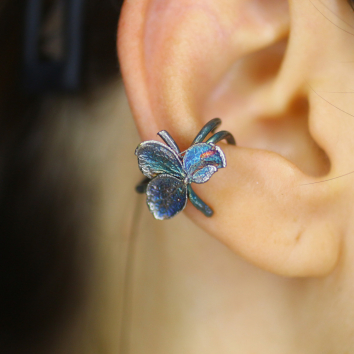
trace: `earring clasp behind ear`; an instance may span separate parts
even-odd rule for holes
[[[191,182],[199,184],[207,182],[218,169],[226,167],[226,159],[224,154],[220,147],[215,145],[224,138],[228,144],[236,145],[235,140],[231,133],[224,131],[220,131],[211,136],[206,142],[203,142],[209,133],[213,133],[221,123],[221,119],[215,117],[205,125],[196,136],[191,146],[187,150],[180,152],[178,145],[167,131],[160,131],[158,134],[164,141],[167,145],[157,141],[152,140],[143,142],[136,148],[135,153],[138,158],[138,164],[141,171],[146,177],[136,188],[137,193],[146,193],[147,197],[147,204],[149,209],[156,219],[162,220],[171,218],[185,208],[188,198],[196,208],[202,212],[205,216],[210,217],[213,215],[212,209],[207,205],[196,195],[191,186]]]

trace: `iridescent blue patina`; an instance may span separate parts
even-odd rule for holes
[[[194,145],[187,150],[184,156],[183,163],[184,170],[187,174],[188,182],[200,183],[204,183],[220,168],[226,167],[226,162],[225,157],[221,149],[217,146],[211,143],[200,143]]]
[[[215,134],[204,143],[203,141],[207,135],[215,130],[221,123],[220,118],[215,118],[206,124],[198,134],[194,140],[192,146],[185,151],[181,153],[176,143],[167,131],[162,131],[157,134],[165,141],[166,145],[157,141],[145,141],[138,146],[135,152],[138,158],[139,167],[142,172],[147,178],[138,185],[136,189],[140,194],[146,192],[147,198],[147,204],[156,219],[169,219],[184,209],[188,197],[194,206],[208,217],[212,216],[213,212],[195,193],[191,187],[191,183],[205,183],[220,168],[226,167],[226,160],[222,149],[214,144],[225,138],[229,144],[236,144],[234,138],[229,132],[221,131]]]
[[[148,184],[146,192],[148,205],[150,210],[156,219],[168,219],[175,215],[180,211],[183,210],[187,202],[187,190],[186,185],[183,180],[164,174],[160,174]]]

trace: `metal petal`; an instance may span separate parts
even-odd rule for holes
[[[145,141],[140,144],[137,148],[135,152],[138,158],[139,167],[143,174],[147,177],[151,179],[160,174],[165,173],[182,179],[185,175],[180,159],[176,153],[169,147],[164,144],[157,141]]]
[[[207,182],[214,173],[217,172],[218,168],[214,166],[210,165],[208,165],[196,171],[191,177],[190,182],[201,184]]]
[[[159,220],[168,219],[172,217],[184,209],[187,202],[187,187],[180,179],[164,174],[163,174],[156,177],[149,183],[146,191],[147,199],[147,204],[154,217]]]
[[[204,183],[209,180],[212,175],[220,168],[226,167],[226,161],[225,156],[221,149],[217,146],[211,143],[200,143],[192,146],[187,150],[184,156],[183,165],[185,171],[190,182],[199,183]]]

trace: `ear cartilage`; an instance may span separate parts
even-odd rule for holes
[[[235,139],[230,132],[224,131],[220,131],[211,136],[206,142],[203,142],[209,133],[213,133],[221,123],[221,118],[214,118],[204,125],[193,141],[191,146],[187,150],[180,152],[178,145],[167,131],[160,131],[158,134],[166,144],[153,140],[141,142],[134,152],[138,159],[138,164],[141,171],[145,176],[144,180],[137,185],[136,190],[139,193],[146,193],[147,199],[147,204],[150,211],[156,219],[161,220],[170,219],[184,209],[189,199],[193,205],[207,217],[211,217],[214,211],[198,197],[191,187],[191,183],[201,184],[207,182],[218,169],[226,167],[226,159],[221,147],[214,145],[224,138],[228,144],[236,145]]]

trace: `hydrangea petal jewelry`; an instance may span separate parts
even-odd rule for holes
[[[215,117],[205,125],[196,136],[191,146],[183,152],[180,152],[179,147],[167,131],[160,131],[158,134],[167,145],[160,142],[151,140],[143,142],[136,148],[135,154],[138,158],[138,164],[141,171],[146,177],[136,188],[137,193],[146,193],[147,197],[147,204],[149,209],[156,219],[162,220],[171,218],[185,208],[188,198],[196,208],[202,212],[205,216],[210,217],[213,215],[212,209],[208,206],[196,195],[191,186],[191,182],[199,184],[207,182],[210,178],[218,169],[226,167],[226,161],[225,156],[221,148],[214,145],[224,138],[229,144],[236,145],[234,137],[228,131],[220,131],[211,136],[206,142],[203,142],[209,133],[213,133],[221,123],[221,119]]]

